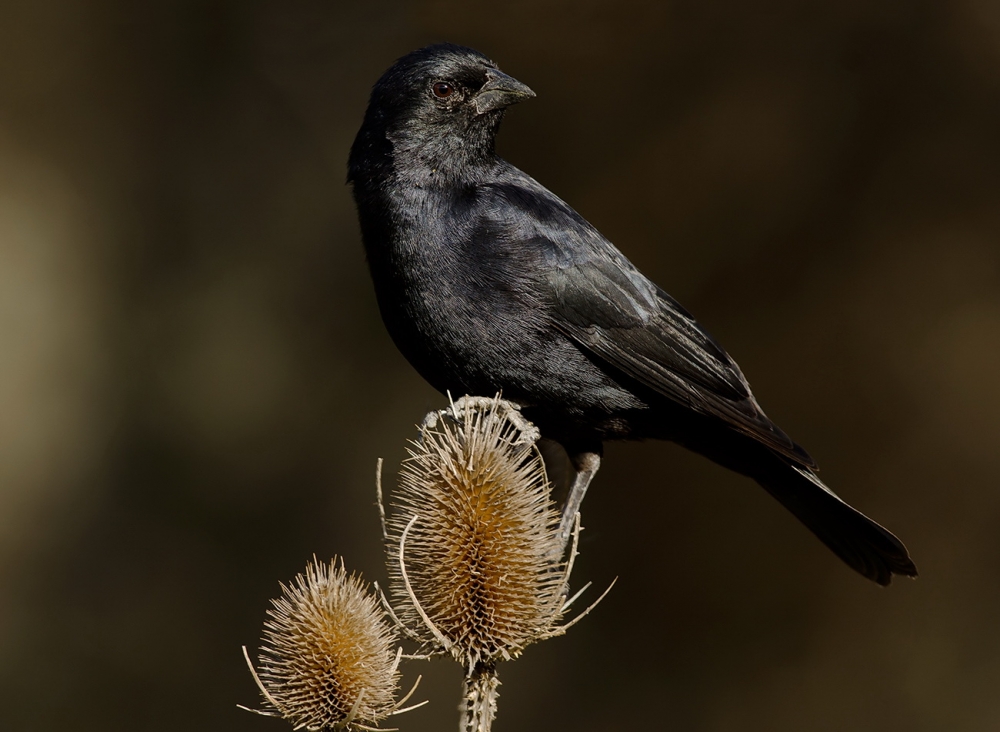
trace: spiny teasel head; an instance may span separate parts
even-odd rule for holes
[[[402,467],[387,526],[388,554],[393,601],[402,626],[429,651],[448,653],[468,668],[517,656],[528,644],[560,633],[568,573],[558,532],[559,516],[550,499],[550,486],[536,445],[537,431],[508,403],[498,399],[464,398],[436,418],[425,422]]]
[[[273,600],[264,629],[258,671],[249,665],[264,699],[263,715],[283,717],[298,729],[317,730],[366,729],[398,710],[395,699],[399,676],[395,634],[378,600],[368,591],[359,577],[347,574],[342,561],[338,566],[336,558],[328,565],[314,559],[291,585],[282,585],[282,596]]]

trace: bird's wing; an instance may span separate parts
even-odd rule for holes
[[[752,437],[802,466],[815,467],[813,459],[762,412],[737,364],[713,338],[673,298],[642,275],[623,255],[595,231],[570,231],[569,238],[581,237],[581,242],[566,241],[567,231],[560,232],[557,243],[548,242],[549,264],[543,275],[555,325],[581,346],[650,389],[705,415],[721,418],[738,431]]]
[[[505,240],[518,242],[517,250],[530,260],[540,300],[545,303],[555,326],[583,348],[646,387],[701,414],[722,419],[738,431],[762,443],[803,467],[815,468],[814,460],[763,414],[737,364],[679,303],[640,273],[609,241],[568,205],[524,173],[510,166],[507,181],[480,189],[480,214],[490,233],[487,238],[494,249],[498,231]]]
[[[708,333],[669,295],[644,277],[631,265],[623,267],[620,260],[596,257],[549,271],[553,292],[553,312],[557,327],[582,346],[645,386],[702,414],[723,419],[739,431],[761,442],[798,463],[812,467],[816,464],[808,454],[767,418],[750,391],[750,387],[736,363]]]

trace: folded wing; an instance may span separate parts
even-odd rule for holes
[[[799,465],[812,468],[815,461],[768,418],[757,403],[739,367],[723,349],[675,300],[637,271],[623,256],[607,244],[613,255],[579,257],[580,248],[575,257],[556,257],[554,267],[545,271],[555,325],[579,345],[648,388],[699,413],[720,418],[736,430],[755,439]]]

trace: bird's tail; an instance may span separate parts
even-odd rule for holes
[[[883,586],[890,584],[893,574],[917,577],[917,570],[902,542],[889,531],[849,505],[832,492],[811,470],[784,463],[783,469],[770,470],[764,475],[753,476],[765,489],[792,513],[840,558],[859,573]]]
[[[834,493],[807,466],[794,464],[791,460],[753,439],[706,419],[690,418],[670,438],[722,465],[754,479],[793,514],[839,557],[859,573],[881,585],[889,585],[894,574],[916,577],[917,570],[902,542],[889,531],[846,503]]]

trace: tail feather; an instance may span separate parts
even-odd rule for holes
[[[884,586],[890,584],[893,574],[916,577],[917,570],[902,542],[889,531],[846,503],[834,493],[810,470],[789,465],[788,470],[777,476],[772,473],[765,480],[757,479],[765,489],[788,509],[828,547],[847,564],[864,576]]]
[[[670,422],[664,425],[661,436],[679,443],[723,466],[754,479],[793,514],[842,560],[862,575],[883,586],[890,584],[893,574],[916,577],[917,570],[902,542],[890,532],[846,503],[825,485],[812,470],[789,459],[750,437],[739,433],[716,420],[674,409]]]

